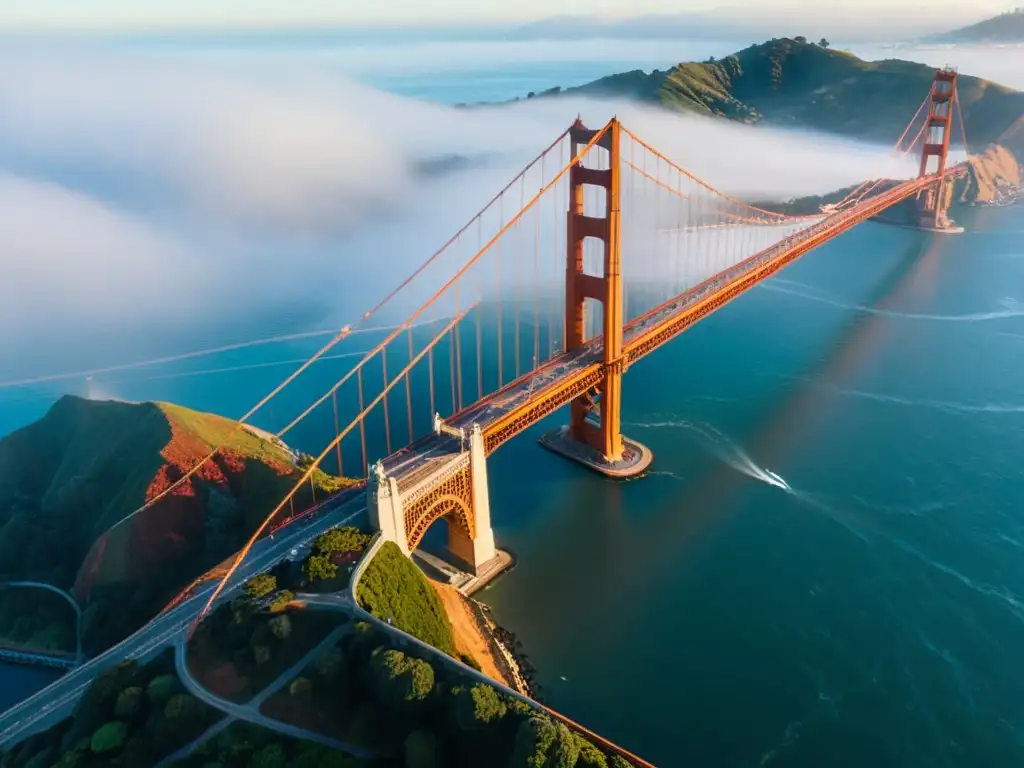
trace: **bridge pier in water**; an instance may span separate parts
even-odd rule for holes
[[[445,518],[448,530],[448,551],[458,566],[478,577],[498,560],[491,522],[484,436],[476,424],[468,431],[449,427],[436,419],[435,430],[444,440],[436,451],[417,459],[419,465],[409,468],[402,465],[400,456],[389,462],[379,462],[371,469],[367,486],[367,504],[372,525],[387,539],[395,542],[407,557],[419,545],[427,529],[438,519]]]
[[[578,118],[569,131],[571,156],[601,133],[595,145],[607,151],[608,169],[595,169],[578,162],[569,169],[569,188],[565,292],[565,314],[566,353],[578,352],[592,339],[586,337],[585,304],[588,299],[601,303],[603,311],[603,376],[597,386],[572,400],[570,404],[570,424],[543,435],[540,441],[544,447],[608,476],[621,478],[642,474],[654,458],[651,451],[639,443],[622,436],[620,419],[623,375],[626,367],[623,352],[623,333],[625,318],[621,263],[620,148],[621,126],[615,118],[601,132],[587,129]],[[601,274],[588,273],[584,260],[584,240],[589,237],[603,243],[603,269]],[[589,216],[584,213],[584,190],[586,186],[605,189],[605,202],[602,216]]]

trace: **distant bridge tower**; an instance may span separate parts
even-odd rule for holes
[[[949,67],[937,71],[931,89],[922,150],[919,177],[942,173],[946,170],[946,166],[951,136],[952,117],[957,97],[957,72]],[[924,227],[938,229],[949,229],[952,223],[946,215],[951,201],[953,189],[944,175],[939,182],[920,194],[918,199],[919,211],[919,224]]]
[[[621,265],[620,150],[621,124],[613,118],[595,146],[608,151],[607,170],[593,169],[579,161],[570,168],[567,225],[567,249],[565,291],[566,352],[572,353],[589,344],[584,323],[586,300],[594,300],[602,304],[603,332],[603,378],[595,389],[584,393],[570,402],[570,425],[546,434],[541,440],[543,445],[609,476],[626,477],[644,472],[653,457],[647,448],[622,436],[620,418],[623,376],[626,361],[623,355],[623,331],[625,319]],[[587,273],[584,261],[584,241],[587,237],[603,242],[603,268],[600,274]],[[588,185],[606,190],[603,216],[589,216],[584,213],[584,188]],[[599,132],[587,129],[578,118],[569,131],[572,157]]]

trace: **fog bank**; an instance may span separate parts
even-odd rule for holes
[[[352,82],[318,57],[263,64],[67,49],[19,48],[0,56],[0,201],[7,215],[0,222],[0,351],[5,379],[108,364],[277,331],[350,322],[437,247],[579,114],[595,128],[615,113],[637,134],[703,178],[735,195],[787,197],[826,191],[874,176],[910,174],[913,166],[896,162],[882,148],[670,114],[630,104],[567,99],[522,102],[502,107],[460,110],[398,97]],[[452,155],[480,158],[446,173],[421,174],[422,162]]]

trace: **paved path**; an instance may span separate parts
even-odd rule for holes
[[[154,620],[124,640],[0,715],[0,749],[22,738],[51,726],[70,715],[78,699],[95,678],[105,670],[127,659],[147,660],[182,636],[200,612],[215,584],[207,584],[198,589],[192,597]],[[344,495],[338,499],[326,501],[316,513],[294,523],[257,543],[218,601],[223,602],[246,580],[288,556],[291,549],[306,545],[319,534],[333,527],[348,523],[366,511],[362,494]]]
[[[291,737],[316,742],[330,748],[348,753],[361,758],[373,758],[378,756],[375,752],[266,716],[260,712],[260,705],[290,682],[318,656],[333,646],[351,629],[353,622],[348,621],[330,632],[327,636],[246,703],[238,704],[214,695],[193,677],[187,665],[187,640],[181,638],[175,646],[175,664],[178,675],[187,689],[192,695],[226,714],[231,718],[248,722]]]

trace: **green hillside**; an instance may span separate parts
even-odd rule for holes
[[[895,143],[929,90],[936,70],[926,65],[899,60],[867,62],[853,55],[799,39],[782,38],[749,47],[720,60],[682,63],[668,70],[647,73],[636,71],[613,75],[560,93],[592,96],[629,98],[679,111],[719,116],[748,123],[821,130],[864,139]],[[984,148],[1024,114],[1024,93],[973,76],[960,76],[959,91],[968,138],[972,148]]]
[[[88,651],[101,648],[147,620],[182,585],[231,554],[289,490],[302,471],[286,446],[248,429],[234,431],[235,421],[165,403],[132,403],[96,401],[67,396],[56,402],[41,420],[0,439],[0,580],[33,579],[71,590],[86,607],[84,626]],[[117,524],[180,478],[225,439],[227,445],[195,475],[157,503],[122,524]],[[319,498],[337,490],[345,481],[317,472],[313,480]],[[308,484],[295,499],[296,508],[308,506],[312,500]],[[0,627],[6,604],[16,605],[11,597],[0,597]],[[21,634],[32,634],[32,628],[21,627]]]

